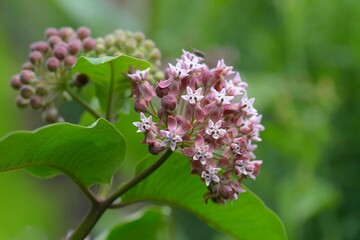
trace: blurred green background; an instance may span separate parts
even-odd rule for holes
[[[20,110],[15,107],[15,92],[9,86],[10,77],[18,72],[28,53],[29,43],[43,39],[44,28],[70,26],[76,28],[83,25],[91,27],[94,36],[102,36],[118,28],[144,31],[148,37],[154,40],[162,52],[164,65],[168,60],[174,63],[181,53],[181,49],[199,49],[206,53],[207,62],[213,66],[219,58],[224,58],[227,65],[234,65],[249,84],[249,96],[256,97],[255,106],[264,116],[263,120],[266,130],[262,135],[263,141],[256,152],[258,158],[264,160],[261,174],[255,182],[247,184],[284,222],[290,239],[360,239],[360,194],[359,190],[360,174],[359,126],[360,118],[360,2],[356,0],[291,0],[257,1],[219,0],[172,0],[118,0],[106,1],[84,0],[50,0],[14,1],[0,0],[0,112],[0,137],[13,130],[36,128],[41,125],[39,113]],[[76,226],[86,210],[86,202],[76,187],[64,177],[43,181],[36,179],[21,171],[0,173],[0,239],[29,239],[31,233],[34,239],[58,239],[68,229]],[[217,233],[183,211],[174,210],[176,239],[225,239]],[[118,213],[113,212],[103,220],[108,221]]]

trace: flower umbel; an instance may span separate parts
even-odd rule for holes
[[[212,69],[202,63],[203,59],[190,52],[183,50],[183,54],[177,61],[175,65],[170,64],[165,73],[165,78],[151,86],[146,86],[146,89],[138,86],[143,82],[151,83],[146,80],[146,73],[137,72],[128,75],[137,85],[133,89],[133,94],[137,101],[135,108],[140,114],[140,121],[133,124],[138,127],[137,131],[146,134],[143,142],[149,144],[150,152],[156,154],[169,147],[173,152],[178,148],[185,156],[189,157],[193,174],[198,174],[210,192],[205,195],[206,202],[209,198],[218,203],[225,204],[227,200],[236,200],[239,194],[245,191],[241,186],[242,181],[248,178],[255,180],[259,173],[262,160],[256,160],[253,152],[258,146],[252,143],[261,141],[259,132],[265,130],[260,122],[262,117],[253,106],[254,98],[248,99],[246,89],[249,85],[241,80],[239,72],[233,72],[233,67],[225,65],[224,59],[219,60],[217,66]],[[152,89],[156,89],[156,94],[148,94]],[[150,113],[150,117],[145,117],[144,112]],[[147,94],[152,97],[146,98]]]

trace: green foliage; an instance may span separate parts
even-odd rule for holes
[[[50,125],[31,132],[23,131],[13,133],[3,138],[0,142],[0,172],[21,168],[25,168],[38,166],[47,167],[63,172],[73,179],[76,183],[87,186],[99,183],[110,183],[111,177],[119,167],[125,155],[125,141],[121,134],[109,123],[106,120],[100,119],[89,127],[84,127],[67,123],[62,123]],[[48,172],[40,171],[39,175],[54,175],[54,171]]]
[[[97,97],[103,110],[114,110],[116,111],[123,107],[125,100],[131,94],[126,91],[130,89],[130,82],[125,74],[129,72],[129,67],[137,68],[141,70],[151,67],[151,64],[146,61],[128,56],[124,55],[118,56],[108,56],[97,58],[80,57],[72,69],[72,71],[87,74],[95,86]],[[108,108],[110,104],[110,108]]]
[[[286,239],[286,235],[283,224],[274,213],[264,205],[265,204],[248,189],[247,192],[240,195],[238,200],[225,206],[215,204],[210,202],[206,205],[202,196],[206,191],[205,185],[195,176],[190,176],[190,165],[186,157],[179,154],[174,153],[159,169],[142,182],[132,189],[122,197],[123,204],[142,201],[155,201],[170,204],[185,209],[204,221],[214,228],[220,231],[228,234],[238,239]],[[139,172],[152,162],[153,157],[149,157],[139,164],[137,172]]]
[[[145,239],[149,240],[164,239],[171,239],[169,228],[171,223],[170,215],[171,211],[170,207],[149,206],[134,213],[126,219],[121,223],[109,228],[106,232],[102,234],[94,240],[107,240],[130,239]]]

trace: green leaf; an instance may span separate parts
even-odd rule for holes
[[[118,110],[124,107],[124,103],[126,99],[130,94],[129,90],[131,85],[130,81],[125,74],[129,72],[130,67],[142,70],[151,67],[150,62],[125,55],[121,55],[119,56],[107,56],[99,58],[80,57],[72,68],[72,71],[87,74],[95,86],[96,91],[96,95],[98,98],[101,106],[104,111],[106,111],[109,103],[109,96],[112,96],[111,105],[111,110]]]
[[[206,222],[212,227],[221,232],[226,233],[238,239],[287,239],[283,224],[277,216],[269,209],[265,205],[255,194],[248,190],[240,195],[238,200],[225,206],[212,203],[205,204],[203,197],[207,190],[204,183],[200,181],[198,176],[190,175],[190,165],[188,159],[179,154],[174,153],[162,166],[147,178],[125,194],[121,198],[125,203],[129,203],[143,201],[156,201],[172,205],[183,208],[195,215],[199,218]],[[148,165],[153,161],[154,157],[150,157],[140,164],[139,169],[144,169],[144,165]]]
[[[126,145],[123,137],[112,124],[103,119],[100,119],[93,124],[87,127],[66,123],[60,123],[46,126],[33,131],[26,131],[16,132],[9,135],[0,140],[0,172],[5,171],[22,168],[37,167],[45,167],[57,170],[66,174],[79,184],[87,186],[99,183],[109,183],[112,176],[119,167],[124,157]],[[41,170],[32,172],[41,176],[50,176],[54,175],[55,171],[43,171]]]
[[[148,206],[132,214],[125,219],[125,221],[112,227],[104,233],[97,237],[95,240],[107,240],[130,239],[146,239],[150,240],[154,239],[171,239],[170,232],[171,219],[170,218],[171,208],[164,206],[161,207],[157,206]]]

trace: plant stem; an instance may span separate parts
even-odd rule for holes
[[[69,240],[82,240],[86,238],[89,234],[102,215],[106,210],[107,206],[103,203],[98,202],[97,204],[94,204],[78,228],[73,233],[68,239]]]
[[[111,121],[112,115],[112,111],[113,99],[114,85],[115,81],[114,76],[115,76],[114,71],[114,67],[112,62],[110,60],[110,74],[111,74],[110,78],[110,82],[108,98],[106,113],[106,118],[109,122],[113,122]]]
[[[133,187],[139,183],[151,174],[163,164],[173,152],[171,149],[168,149],[159,159],[144,171],[122,186],[109,197],[106,201],[111,203],[121,196]]]
[[[103,201],[98,200],[95,198],[96,202],[92,201],[92,207],[86,216],[83,221],[73,233],[68,240],[81,240],[85,238],[90,233],[92,229],[105,211],[109,208],[117,207],[117,205],[112,205],[114,201],[143,180],[150,175],[164,163],[172,153],[171,149],[168,149],[161,155],[159,159],[144,171],[122,186],[105,200]]]
[[[69,86],[66,86],[66,92],[82,107],[96,118],[96,119],[101,118],[101,115],[97,112],[90,106],[89,106],[87,102],[86,102],[82,99],[69,88]]]

